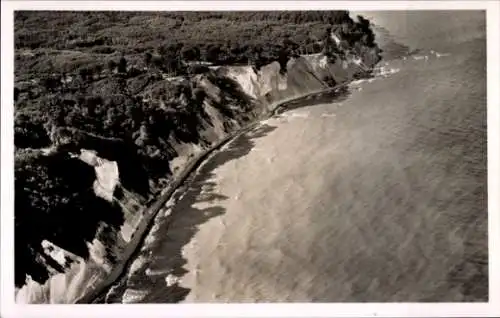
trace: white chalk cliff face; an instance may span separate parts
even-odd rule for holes
[[[280,66],[278,62],[274,62],[264,66],[258,71],[254,68],[250,66],[222,67],[220,69],[226,76],[236,81],[240,86],[244,93],[256,100],[262,100],[269,103],[268,107],[270,111],[273,104],[284,100],[294,98],[309,93],[326,88],[323,79],[327,76],[334,78],[340,83],[348,79],[354,71],[360,71],[359,66],[360,62],[352,59],[346,62],[340,61],[333,63],[328,63],[327,57],[322,54],[310,54],[294,58],[288,61],[287,66],[287,72],[282,74],[280,71]]]
[[[98,157],[95,151],[83,149],[82,148],[79,157],[79,159],[88,164],[94,167],[96,175],[96,179],[94,183],[94,190],[96,195],[108,201],[112,202],[113,198],[113,194],[116,187],[119,182],[119,177],[118,166],[115,161],[109,161],[105,159]]]

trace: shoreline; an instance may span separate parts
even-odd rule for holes
[[[287,110],[288,110],[284,104],[303,99],[315,95],[334,92],[341,88],[348,86],[351,81],[331,87],[318,90],[273,103],[267,107],[269,111],[258,117],[255,121],[240,129],[230,134],[205,151],[194,158],[186,165],[182,171],[167,188],[158,200],[148,208],[146,214],[133,235],[134,239],[125,250],[123,260],[115,266],[109,276],[91,291],[76,300],[75,303],[80,304],[86,304],[93,303],[107,293],[112,286],[127,274],[136,256],[152,228],[159,213],[172,196],[184,183],[200,167],[217,151],[241,135],[253,129],[262,121],[273,117]],[[171,218],[175,216],[171,214],[166,217]]]

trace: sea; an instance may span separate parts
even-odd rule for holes
[[[254,130],[242,136],[211,157],[172,208],[177,209],[174,220],[158,218],[150,239],[143,248],[142,261],[128,276],[126,289],[121,301],[150,303],[191,302],[483,302],[488,300],[486,41],[485,11],[371,11],[354,13],[370,18],[384,52],[384,60],[378,65],[373,78],[356,81],[350,85],[349,94],[295,109],[263,122]]]

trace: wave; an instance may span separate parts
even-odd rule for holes
[[[422,59],[428,60],[428,56],[427,55],[423,56],[420,56],[416,55],[411,57],[415,60],[424,60]]]
[[[438,57],[436,58],[446,57],[452,55],[449,53],[442,53],[432,50],[430,50],[430,53],[426,55],[414,55],[412,56],[413,60],[429,60],[430,57]]]
[[[443,53],[437,52],[433,50],[432,50],[429,52],[439,58],[442,57],[450,56],[452,54],[448,53]]]
[[[321,117],[336,117],[336,114],[328,113],[325,113],[321,114]]]
[[[388,66],[384,66],[374,69],[374,75],[377,76],[382,77],[386,77],[396,73],[400,72],[400,68],[392,68]]]
[[[292,112],[288,114],[287,113],[286,117],[291,118],[307,118],[309,117],[309,113],[301,112]]]

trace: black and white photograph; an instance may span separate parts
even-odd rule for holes
[[[16,1],[10,1],[11,44],[8,48],[2,22],[2,68],[9,63],[8,95],[4,95],[4,70],[2,76],[2,265],[12,261],[12,272],[2,269],[2,293],[7,289],[15,306],[62,304],[106,305],[145,304],[227,304],[312,303],[331,304],[408,303],[493,304],[492,260],[488,242],[493,239],[489,219],[497,211],[489,203],[491,196],[490,146],[490,110],[497,106],[488,101],[491,79],[486,2],[477,9],[456,9],[454,0],[438,9],[367,9],[338,5],[333,9],[316,1],[314,8],[279,5],[239,9],[236,1],[225,2],[223,10],[205,0],[170,8],[168,4],[141,6],[139,1],[101,8],[96,1],[72,8],[69,0],[59,9],[56,5],[15,8]]]

